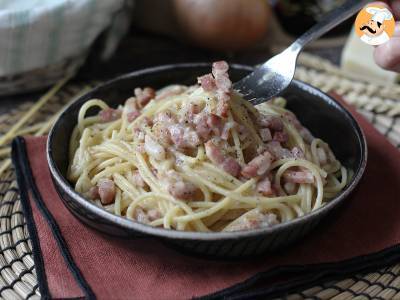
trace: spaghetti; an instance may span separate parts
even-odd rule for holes
[[[189,87],[176,85],[170,86],[156,92],[152,88],[135,89],[134,96],[126,100],[125,104],[114,109],[99,99],[88,100],[80,109],[77,125],[73,132],[70,143],[70,163],[67,175],[77,191],[112,213],[153,226],[169,229],[206,232],[247,230],[286,222],[320,208],[344,188],[348,180],[348,172],[335,157],[329,146],[321,140],[314,137],[298,120],[293,113],[285,109],[285,99],[278,98],[254,107],[231,89],[231,82],[228,76],[228,65],[224,62],[215,62],[211,73],[198,78],[199,85]],[[97,116],[86,116],[88,110],[96,106],[101,110]]]

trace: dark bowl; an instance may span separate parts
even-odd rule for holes
[[[150,86],[157,88],[174,83],[190,85],[196,82],[197,77],[210,71],[210,64],[202,63],[161,66],[134,72],[117,78],[99,86],[81,97],[63,111],[50,132],[47,145],[47,158],[54,184],[62,200],[68,209],[83,222],[96,229],[112,235],[128,238],[143,236],[158,238],[186,252],[211,256],[229,258],[254,255],[280,248],[302,237],[320,222],[327,214],[344,201],[351,201],[349,196],[360,180],[366,166],[367,150],[364,134],[358,124],[346,109],[328,95],[302,82],[294,81],[283,95],[288,100],[288,108],[294,112],[305,126],[309,128],[314,135],[321,138],[328,143],[339,160],[347,167],[355,171],[351,181],[340,194],[323,207],[311,213],[292,221],[269,228],[262,228],[248,231],[213,233],[185,232],[151,227],[110,213],[89,201],[76,192],[66,177],[68,163],[68,144],[73,129],[77,122],[78,112],[83,103],[92,98],[100,98],[114,107],[124,102],[132,93],[134,88],[140,86]],[[231,64],[230,75],[234,82],[252,71],[251,67]],[[90,114],[98,113],[94,109]]]

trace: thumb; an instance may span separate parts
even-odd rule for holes
[[[374,58],[376,63],[381,67],[385,69],[400,72],[400,23],[397,23],[396,26],[395,33],[391,39],[387,42],[383,44],[376,47],[374,51]]]

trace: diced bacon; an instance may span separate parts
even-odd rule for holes
[[[311,172],[307,170],[299,171],[286,170],[283,174],[283,178],[288,182],[297,183],[307,183],[311,184],[314,183],[314,177]]]
[[[176,121],[175,117],[174,117],[170,111],[164,111],[157,114],[154,119],[154,123],[162,123],[166,125],[169,125],[175,123]]]
[[[226,172],[236,177],[239,175],[241,167],[237,161],[231,157],[225,157],[221,150],[211,141],[208,141],[205,145],[206,154],[209,159],[214,163],[218,165]]]
[[[272,142],[268,142],[265,146],[270,153],[277,159],[292,158],[293,156],[292,152],[289,150],[281,146],[280,142],[276,141],[270,141]]]
[[[152,125],[153,127],[153,120],[150,118],[146,116],[146,117],[143,118],[143,124],[151,127]]]
[[[143,179],[138,170],[135,170],[132,174],[132,183],[136,186],[143,188],[147,186],[146,182]]]
[[[226,96],[223,100],[221,99],[220,98],[216,108],[216,114],[221,117],[226,118],[228,117],[229,105],[228,106],[229,94],[226,99]]]
[[[201,142],[199,137],[196,132],[189,127],[181,124],[172,124],[174,125],[170,125],[168,129],[171,137],[172,142],[179,148],[194,148],[200,145]]]
[[[150,221],[147,215],[142,208],[138,207],[135,209],[134,218],[134,219],[140,223],[146,224],[150,223]]]
[[[268,227],[273,226],[279,223],[276,215],[272,213],[263,214],[259,211],[251,211],[246,213],[231,223],[226,227],[225,227],[223,231],[234,231],[249,230],[264,227]]]
[[[321,165],[325,165],[328,161],[328,158],[326,153],[324,149],[322,148],[317,148],[317,154],[319,162]]]
[[[226,74],[222,74],[215,77],[215,83],[218,90],[223,92],[228,94],[232,86],[232,83],[228,76],[227,72]]]
[[[161,213],[156,209],[150,209],[147,213],[149,220],[152,221],[156,220],[162,217]]]
[[[108,109],[101,110],[99,113],[99,115],[101,122],[107,122],[114,121],[120,118],[122,113],[120,110],[111,108],[106,108]]]
[[[304,159],[305,157],[304,152],[298,147],[293,147],[291,151],[291,154],[292,152],[294,158],[300,159]]]
[[[216,115],[212,113],[208,116],[207,121],[207,125],[213,128],[215,127],[220,128],[221,128],[223,124],[223,119],[217,115]]]
[[[145,143],[144,145],[146,153],[151,156],[158,160],[160,160],[165,159],[166,153],[164,148],[157,142],[151,137],[148,135],[146,135],[145,138]]]
[[[262,140],[263,142],[267,142],[272,140],[272,137],[271,132],[269,128],[261,128],[259,132]]]
[[[233,158],[231,157],[227,157],[221,165],[222,169],[226,172],[235,177],[236,177],[239,175],[241,168],[241,167],[237,161]]]
[[[283,123],[281,119],[279,117],[270,115],[266,115],[260,114],[258,118],[258,123],[261,127],[268,128],[269,128],[275,131],[282,131],[283,129]]]
[[[223,124],[224,122],[222,118],[215,114],[212,114],[212,113],[208,116],[207,120],[207,124],[209,128],[213,131],[215,135],[220,136],[222,133],[223,128],[224,124]]]
[[[115,189],[115,185],[113,181],[109,179],[100,179],[98,183],[98,191],[100,198],[100,200],[103,205],[107,205],[113,203],[115,199],[116,190]]]
[[[249,178],[264,175],[269,169],[273,160],[273,158],[271,154],[267,151],[264,152],[264,153],[256,157],[247,164],[243,169],[241,173],[244,177]]]
[[[282,131],[276,131],[273,136],[273,140],[276,141],[283,143],[287,142],[288,140],[288,134],[286,132]]]
[[[174,182],[173,182],[169,184],[168,188],[168,192],[174,197],[183,200],[189,200],[193,198],[198,190],[198,189],[194,184],[190,182],[186,182],[182,180]]]
[[[140,112],[138,111],[134,111],[127,113],[127,118],[128,122],[133,122],[140,114]]]
[[[155,98],[156,94],[155,90],[154,89],[149,87],[145,87],[144,89],[139,88],[135,88],[134,93],[140,107],[143,107],[150,102],[151,99]]]
[[[223,163],[225,160],[225,158],[222,152],[212,141],[207,141],[209,142],[205,143],[205,148],[207,157],[214,163],[219,165]]]
[[[284,187],[285,191],[289,194],[293,194],[295,193],[296,185],[295,183],[291,182],[286,182],[284,185]]]
[[[189,107],[188,107],[187,111],[184,116],[185,116],[182,122],[186,122],[186,121],[192,124],[193,123],[195,122],[196,117],[200,112],[200,107],[199,105],[194,103],[190,103]]]
[[[215,90],[216,89],[216,85],[215,80],[212,75],[213,74],[207,74],[200,77],[198,77],[198,82],[202,88],[206,91],[210,92]]]
[[[206,115],[202,115],[200,118],[196,118],[195,120],[196,126],[195,124],[195,129],[198,135],[204,140],[208,140],[210,136],[211,132],[211,129],[208,124],[208,118]]]
[[[98,186],[94,186],[89,189],[89,193],[88,194],[90,199],[94,200],[99,199],[100,195],[99,194],[99,190]]]
[[[212,66],[212,74],[216,77],[222,74],[226,74],[229,69],[229,66],[226,61],[216,61],[218,62],[214,62]]]
[[[272,187],[270,179],[267,177],[257,183],[256,190],[260,193],[265,196],[271,196],[275,195],[274,189]]]
[[[161,213],[156,209],[151,209],[147,211],[147,214],[141,207],[137,207],[135,210],[134,217],[135,220],[139,222],[144,224],[148,224],[153,221],[158,219],[161,218]]]

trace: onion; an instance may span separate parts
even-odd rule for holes
[[[175,10],[177,21],[182,32],[186,38],[198,45],[207,48],[219,50],[239,50],[251,46],[265,36],[268,28],[268,22],[271,12],[266,0],[174,0]]]

